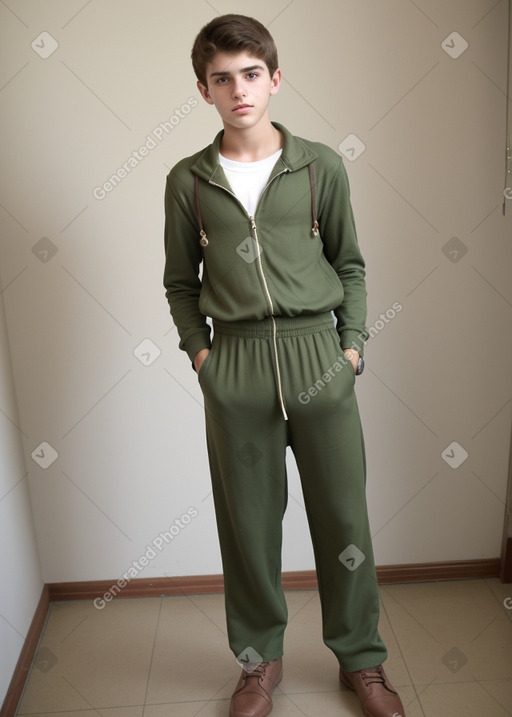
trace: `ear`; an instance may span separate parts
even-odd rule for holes
[[[273,75],[271,79],[271,83],[270,94],[273,95],[277,93],[280,87],[282,79],[282,74],[281,69],[277,68]]]
[[[203,98],[208,104],[212,105],[215,103],[214,102],[209,93],[208,88],[199,81],[197,81],[197,86],[200,93]]]

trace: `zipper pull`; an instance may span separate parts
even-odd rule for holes
[[[205,247],[207,246],[209,242],[205,231],[202,228],[200,231],[200,238],[199,242],[201,246]]]

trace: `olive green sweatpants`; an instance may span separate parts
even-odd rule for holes
[[[212,349],[200,369],[198,378],[204,395],[208,452],[224,574],[226,610],[229,644],[236,657],[254,662],[275,660],[283,655],[283,638],[287,620],[287,608],[281,585],[282,519],[287,505],[286,448],[290,446],[298,466],[314,552],[322,611],[323,639],[345,669],[353,671],[378,665],[386,659],[387,651],[378,632],[379,600],[365,494],[365,458],[363,438],[354,388],[355,376],[351,364],[344,359],[331,313],[291,318],[273,317],[261,321],[215,322]]]

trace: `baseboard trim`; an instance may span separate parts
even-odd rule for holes
[[[6,695],[0,710],[0,717],[14,717],[18,703],[22,694],[26,679],[31,666],[48,613],[50,605],[50,591],[48,585],[44,585],[42,592],[21,651]]]
[[[508,537],[506,541],[502,562],[501,568],[500,579],[502,583],[512,583],[512,537]]]
[[[114,598],[150,597],[223,593],[224,588],[222,575],[208,575],[204,576],[194,576],[136,579],[121,584],[115,581],[96,581],[53,583],[48,584],[51,602],[58,601],[98,599],[98,606],[102,606],[102,601],[109,602]],[[377,579],[380,584],[472,579],[494,577],[501,577],[501,560],[497,558],[492,559],[381,566],[377,568]],[[282,585],[285,590],[305,590],[318,588],[315,570],[308,571],[284,572],[282,576]]]
[[[122,598],[168,596],[222,593],[224,588],[222,575],[207,575],[205,576],[194,576],[155,578],[143,579],[139,578],[127,581],[124,587],[121,581],[97,581],[49,583],[50,598],[52,602],[61,601],[99,599],[108,595],[107,601],[111,601],[110,595]]]
[[[45,585],[21,652],[6,696],[0,711],[0,717],[14,717],[37,646],[52,602],[76,600],[98,600],[98,607],[103,607],[113,598],[153,597],[223,593],[223,575],[205,575],[131,580],[122,587],[114,580],[49,583]],[[499,577],[502,582],[512,582],[512,538],[508,545],[506,565],[498,558],[492,559],[381,566],[376,569],[379,584],[410,583]],[[315,570],[282,573],[282,584],[285,590],[310,590],[318,588]]]

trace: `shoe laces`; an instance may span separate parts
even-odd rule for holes
[[[372,683],[378,683],[385,684],[385,680],[381,666],[378,667],[367,669],[361,672],[361,676],[366,686]]]
[[[255,667],[252,671],[248,672],[244,671],[245,672],[244,677],[246,679],[249,677],[253,677],[255,676],[262,680],[265,676],[266,672],[269,662],[262,662]]]

